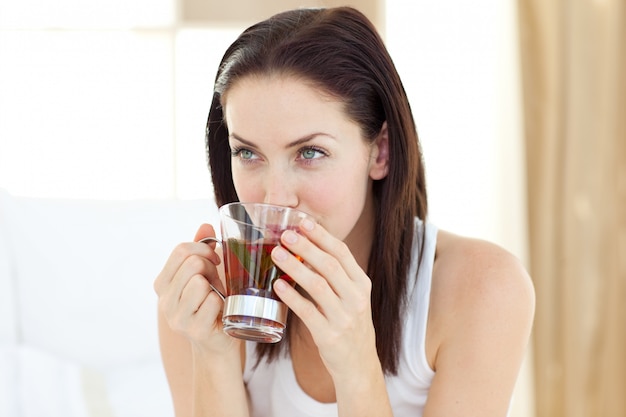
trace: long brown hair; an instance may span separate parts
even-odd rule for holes
[[[385,372],[397,374],[398,354],[401,345],[402,317],[406,302],[407,277],[412,255],[415,217],[425,220],[427,213],[426,185],[420,145],[408,100],[399,76],[382,40],[371,22],[360,11],[347,7],[323,9],[300,9],[280,13],[245,30],[227,50],[218,69],[206,132],[207,151],[217,205],[238,201],[231,174],[231,160],[227,127],[223,119],[221,99],[238,79],[255,74],[285,74],[298,76],[320,89],[341,99],[345,103],[346,115],[360,125],[366,141],[374,141],[386,120],[389,134],[389,171],[387,177],[374,182],[373,190],[376,203],[375,237],[370,255],[367,273],[372,281],[372,311],[378,355]],[[282,345],[259,344],[259,357],[275,358]]]

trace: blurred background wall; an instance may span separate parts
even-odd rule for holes
[[[432,219],[442,228],[495,241],[518,255],[531,271],[538,291],[537,331],[514,398],[513,416],[623,416],[626,368],[624,364],[626,239],[624,213],[626,186],[624,115],[624,6],[622,0],[478,0],[471,2],[460,0],[362,0],[344,1],[234,0],[226,2],[191,0],[0,0],[0,187],[18,196],[104,200],[212,198],[204,152],[204,128],[217,64],[225,48],[245,26],[286,8],[351,4],[361,9],[381,30],[407,89],[425,152]]]

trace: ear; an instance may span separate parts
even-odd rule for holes
[[[384,122],[379,134],[372,149],[370,170],[369,174],[370,178],[377,180],[385,178],[387,176],[389,168],[389,143],[387,122]]]

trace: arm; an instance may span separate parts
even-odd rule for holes
[[[241,359],[245,352],[240,348],[231,349],[226,355],[217,356],[203,350],[200,346],[193,347],[189,340],[169,327],[163,314],[159,311],[159,336],[162,359],[173,401],[175,414],[178,417],[205,416],[248,416],[246,395],[242,377],[243,363]]]
[[[534,292],[531,281],[524,269],[515,258],[500,248],[486,242],[455,237],[441,232],[438,247],[438,259],[435,265],[427,339],[427,352],[435,373],[423,417],[451,417],[462,416],[501,417],[506,415],[515,383],[528,342],[534,313]]]
[[[222,301],[210,288],[208,280],[220,288],[218,272],[219,256],[205,243],[183,243],[174,250],[154,284],[155,289],[159,297],[159,337],[163,362],[177,417],[207,416],[248,416],[247,401],[242,375],[243,365],[242,359],[244,344],[224,334],[221,329],[221,315]],[[196,240],[213,234],[212,227],[203,225],[196,236]]]

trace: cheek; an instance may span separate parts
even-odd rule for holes
[[[360,217],[364,208],[368,190],[368,183],[361,175],[357,178],[349,177],[345,175],[337,175],[327,179],[323,184],[316,184],[309,189],[306,196],[306,204],[310,210],[319,216],[321,224],[335,237],[342,240],[347,237]],[[301,196],[303,203],[305,197]]]
[[[264,197],[259,176],[243,175],[235,170],[233,170],[232,175],[234,187],[240,201],[245,202],[255,202],[263,201]]]

